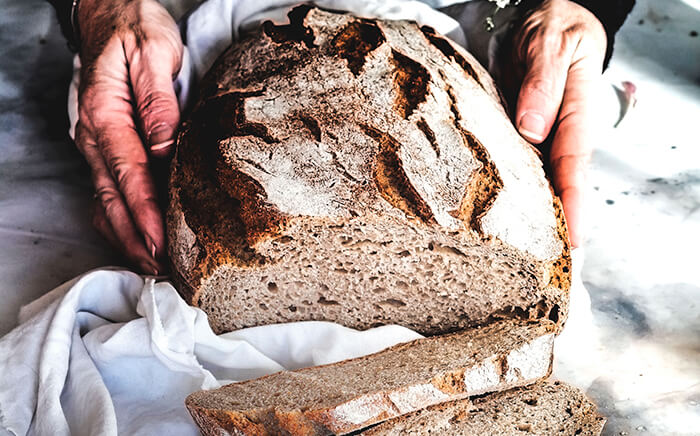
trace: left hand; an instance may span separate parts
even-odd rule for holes
[[[178,27],[165,8],[155,0],[81,0],[77,11],[82,35],[80,58],[82,64],[79,92],[79,121],[76,127],[76,144],[91,167],[97,202],[92,219],[95,227],[137,267],[144,273],[159,275],[166,268],[161,262],[165,255],[166,241],[162,212],[158,204],[155,182],[150,168],[154,160],[165,157],[172,151],[180,113],[172,81],[181,67],[183,47]]]
[[[552,173],[552,180],[556,192],[561,198],[568,225],[571,243],[575,247],[582,244],[581,219],[585,168],[590,157],[595,126],[591,126],[592,110],[591,97],[594,93],[596,80],[600,77],[607,45],[606,35],[603,26],[593,14],[583,7],[569,0],[545,0],[525,20],[515,35],[510,59],[511,65],[503,69],[502,85],[514,96],[518,95],[514,121],[521,135],[534,144],[540,144],[552,134],[552,142],[548,157]]]

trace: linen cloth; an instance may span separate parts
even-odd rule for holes
[[[0,435],[197,435],[198,430],[184,406],[184,398],[195,390],[215,388],[228,383],[262,376],[282,370],[318,365],[376,352],[390,345],[422,337],[411,330],[398,326],[384,326],[361,332],[328,322],[302,322],[250,328],[218,336],[211,331],[204,312],[186,304],[169,282],[159,282],[124,270],[96,270],[68,282],[20,310],[20,325],[0,340]]]

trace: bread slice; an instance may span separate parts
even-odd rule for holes
[[[536,151],[520,137],[506,113],[491,77],[467,52],[428,28],[411,22],[372,20],[302,6],[290,13],[290,25],[278,26],[267,23],[256,33],[228,49],[202,81],[197,106],[182,127],[171,176],[167,226],[173,278],[184,299],[207,312],[212,327],[217,333],[255,325],[324,319],[362,330],[380,324],[399,324],[431,336],[483,324],[496,317],[549,318],[561,326],[567,313],[570,266],[568,239],[559,201],[553,194]]]
[[[597,414],[596,407],[579,389],[560,382],[544,381],[528,386],[491,394],[479,398],[461,400],[435,405],[413,413],[386,421],[370,429],[356,433],[360,436],[416,436],[439,435],[464,436],[523,436],[527,435],[548,436],[600,436],[606,420]]]
[[[215,390],[195,392],[186,399],[186,406],[204,435],[234,434],[239,435],[322,435],[347,433],[390,418],[412,412],[433,404],[529,384],[550,374],[551,368],[554,325],[551,321],[527,322],[509,320],[449,335],[426,338],[394,346],[374,354],[333,364],[292,371],[284,371],[254,380],[231,384]]]

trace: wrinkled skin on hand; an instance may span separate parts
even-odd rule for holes
[[[90,165],[97,198],[93,221],[98,230],[127,256],[132,263],[146,273],[159,274],[164,270],[159,260],[165,256],[165,237],[163,217],[158,205],[155,185],[149,167],[149,156],[156,158],[166,157],[172,150],[179,117],[179,111],[172,81],[180,69],[183,47],[177,26],[166,10],[156,0],[82,0],[79,5],[78,18],[81,34],[80,58],[82,65],[79,92],[79,120],[76,129],[76,144]]]
[[[592,124],[593,99],[595,85],[601,74],[607,43],[606,35],[602,25],[595,16],[586,9],[568,0],[546,0],[528,16],[516,32],[511,50],[505,55],[502,82],[506,94],[517,99],[514,121],[521,134],[534,145],[552,141],[547,155],[555,190],[562,200],[572,246],[580,246],[583,238],[581,219],[585,170],[590,157],[595,130]]]

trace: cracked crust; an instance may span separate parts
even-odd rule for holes
[[[500,317],[551,318],[561,327],[567,313],[570,260],[565,224],[538,157],[512,126],[489,75],[469,54],[429,28],[412,23],[364,19],[303,6],[292,11],[289,25],[264,24],[260,31],[230,48],[203,79],[197,106],[182,127],[171,175],[168,220],[169,251],[174,280],[186,300],[205,309],[216,332],[269,323],[306,320],[330,320],[360,329],[395,322],[427,334],[437,334],[483,324]]]

